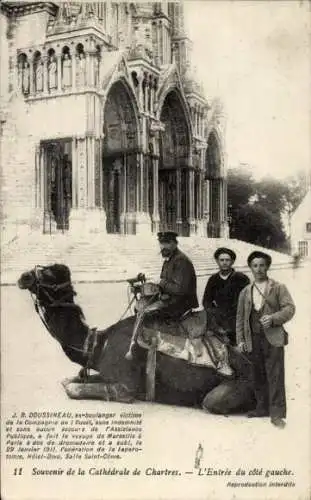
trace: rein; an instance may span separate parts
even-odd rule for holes
[[[37,296],[35,299],[33,295],[31,292],[31,296],[33,300],[35,307],[35,309],[39,316],[42,322],[48,331],[51,333],[50,327],[48,325],[45,319],[44,314],[42,311],[43,307],[39,300],[38,301]],[[61,340],[57,338],[57,340],[61,346],[69,348],[77,352],[85,354],[86,353],[85,349],[80,349],[74,346],[68,344],[64,344]],[[86,340],[85,341],[86,343],[88,338],[89,334],[92,330],[90,329]],[[51,335],[55,338],[53,334]]]
[[[59,284],[42,284],[39,272],[40,266],[35,266],[36,288],[36,293],[30,292],[36,311],[45,327],[52,335],[55,338],[45,318],[44,310],[48,307],[54,308],[57,307],[68,307],[79,310],[82,322],[87,327],[88,331],[83,348],[81,349],[69,344],[64,344],[58,337],[57,340],[63,348],[67,348],[80,353],[87,357],[85,366],[83,369],[85,370],[84,374],[87,375],[96,348],[98,344],[98,336],[96,333],[96,329],[88,327],[84,320],[85,318],[80,306],[71,302],[67,302],[63,299],[77,295],[71,287],[71,281],[66,281]],[[60,290],[65,290],[69,287],[71,288],[59,299],[54,299],[47,290],[50,290],[56,292]],[[49,300],[49,304],[42,304],[42,300],[39,299],[40,291],[44,293],[45,297]],[[94,335],[93,346],[90,340]]]
[[[66,281],[62,283],[58,284],[46,284],[41,282],[40,269],[44,269],[40,266],[35,266],[34,270],[36,279],[36,292],[37,302],[40,302],[38,297],[41,290],[49,301],[48,307],[60,307],[58,306],[67,307],[71,307],[81,309],[77,305],[72,302],[67,302],[63,300],[69,297],[73,298],[76,294],[72,288],[70,281]],[[56,292],[68,288],[69,286],[69,290],[61,298],[57,300],[53,298],[50,294],[48,290]]]

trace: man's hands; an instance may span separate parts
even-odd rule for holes
[[[247,347],[245,342],[241,342],[237,345],[237,349],[240,353],[247,352]]]
[[[264,328],[268,328],[268,327],[272,326],[272,316],[270,315],[264,315],[260,320],[260,322]]]

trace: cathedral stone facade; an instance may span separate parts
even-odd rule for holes
[[[133,234],[146,234],[162,230],[173,230],[184,236],[196,235],[221,238],[227,234],[227,211],[224,146],[224,120],[220,102],[206,99],[191,64],[191,42],[185,33],[183,7],[181,2],[133,3],[107,2],[83,2],[2,2],[1,13],[2,51],[1,86],[2,212],[4,225],[17,231],[25,226],[49,234],[61,231]]]

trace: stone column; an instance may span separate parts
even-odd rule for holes
[[[153,164],[153,230],[154,232],[158,232],[160,223],[159,208],[159,158],[158,156],[154,156],[152,160]]]
[[[76,81],[77,77],[76,72],[77,74],[76,67],[77,57],[75,52],[73,49],[72,58],[71,56],[72,66],[72,91],[75,92],[76,90]]]
[[[38,143],[35,147],[35,165],[34,174],[33,193],[33,197],[31,219],[31,229],[39,232],[42,228],[43,215],[43,211],[41,205],[41,162],[40,158],[41,154],[40,146]]]
[[[43,180],[44,202],[44,208],[43,229],[44,233],[56,233],[56,222],[54,216],[52,212],[51,199],[51,160],[49,161],[47,150],[44,146],[43,151],[43,162],[42,164],[44,169]]]
[[[143,88],[143,81],[144,77],[143,72],[141,72],[137,75],[138,83],[138,100],[139,106],[141,113],[144,109],[144,105]]]
[[[24,63],[22,62],[18,62],[16,66],[17,78],[17,88],[20,94],[23,90],[23,81]]]
[[[151,221],[150,216],[147,208],[146,212],[144,209],[144,205],[143,201],[144,197],[144,189],[146,188],[144,185],[144,171],[145,167],[144,162],[144,156],[141,152],[137,154],[137,184],[136,219],[136,234],[151,234]]]
[[[160,65],[159,48],[159,26],[157,21],[155,19],[153,26],[154,26],[155,38],[155,54],[154,58],[155,62],[155,65],[158,66]]]
[[[158,25],[159,39],[159,62],[161,66],[164,63],[163,58],[163,24],[161,20],[160,20]]]
[[[87,52],[87,83],[88,87],[92,87],[92,89],[95,85],[95,58],[97,54],[97,52],[94,46],[94,41],[92,41],[92,46]]]
[[[223,237],[229,237],[229,230],[227,214],[227,186],[226,181],[227,180],[223,179],[220,182],[220,197],[219,195],[220,201],[220,236]]]
[[[62,90],[62,55],[63,54],[59,53],[57,55],[57,88],[58,92],[61,92]]]
[[[79,237],[79,232],[86,237],[90,233],[106,232],[106,215],[102,206],[102,195],[96,194],[96,189],[102,189],[102,185],[98,186],[97,183],[102,184],[100,147],[99,140],[92,136],[86,137],[76,137],[73,141],[72,166],[73,184],[72,194],[73,198],[72,209],[70,215],[70,231],[76,233]]]
[[[43,91],[44,93],[48,93],[49,89],[48,80],[48,57],[47,55],[43,57]]]
[[[85,83],[86,87],[90,87],[91,85],[90,65],[90,55],[89,51],[86,50],[85,53]]]
[[[87,165],[87,186],[86,209],[95,209],[95,146],[94,137],[86,137],[86,143]]]
[[[191,170],[189,170],[189,188],[188,186],[189,192],[189,211],[188,215],[189,229],[189,234],[190,236],[195,234],[196,232],[196,224],[194,214],[194,172],[191,168]]]
[[[41,191],[41,181],[40,177],[41,171],[40,173],[41,167],[40,160],[41,152],[40,147],[38,144],[35,148],[35,187],[35,196],[34,205],[35,209],[36,209],[40,208],[41,204],[41,195],[40,191]]]
[[[34,91],[34,71],[33,58],[29,59],[29,94],[32,95],[33,95]]]
[[[137,213],[141,211],[141,192],[142,186],[141,188],[142,182],[142,160],[143,156],[142,153],[137,153],[136,160],[137,175],[136,180],[137,178],[136,187],[136,211]]]
[[[73,189],[73,198],[75,201],[70,213],[69,224],[69,232],[77,238],[79,238],[87,235],[87,216],[86,212],[87,202],[87,161],[86,142],[85,137],[80,136],[73,140],[73,143],[75,151],[73,152],[72,159]]]
[[[146,81],[145,88],[144,105],[144,109],[147,114],[148,111],[148,95],[150,90],[149,87],[149,79],[147,74],[146,78],[145,83]]]
[[[141,153],[139,155],[139,164],[140,164],[139,168],[139,172],[140,194],[140,205],[138,209],[140,212],[144,212],[144,179],[145,159],[145,155]]]
[[[207,236],[207,215],[205,212],[205,202],[204,198],[206,195],[206,190],[205,186],[204,175],[202,171],[200,171],[198,175],[199,176],[198,189],[198,217],[196,222],[197,228],[197,235],[203,237]]]
[[[107,30],[111,36],[111,32],[112,20],[112,11],[111,0],[107,0],[106,3],[106,24],[105,22],[106,29]]]
[[[151,82],[150,89],[150,114],[153,115],[154,115],[154,82],[153,77]]]
[[[182,213],[182,209],[181,202],[182,204],[181,195],[181,188],[182,178],[181,173],[182,173],[180,168],[177,168],[176,171],[176,221],[177,231],[179,235],[183,235],[183,226]]]
[[[77,152],[77,139],[73,137],[72,142],[72,210],[73,210],[77,209],[79,205],[78,202],[78,176],[77,167],[78,163]]]
[[[127,230],[126,224],[127,212],[127,193],[128,175],[127,160],[127,156],[128,155],[124,154],[123,163],[123,168],[122,185],[121,187],[123,199],[122,202],[122,210],[120,216],[120,224],[121,232],[122,234],[126,234]]]

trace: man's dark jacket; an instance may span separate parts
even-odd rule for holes
[[[174,317],[179,317],[190,309],[198,307],[197,290],[197,283],[196,276],[193,264],[187,256],[178,249],[176,249],[170,258],[166,261],[164,261],[160,277],[160,288],[163,294],[167,294],[169,297],[166,302],[165,314]]]
[[[210,308],[217,308],[221,317],[219,324],[229,332],[229,337],[233,344],[235,341],[236,320],[238,300],[240,292],[249,284],[249,278],[244,274],[233,270],[230,276],[225,281],[220,277],[219,273],[213,274],[209,279],[206,286],[203,298],[203,305],[206,310]]]

